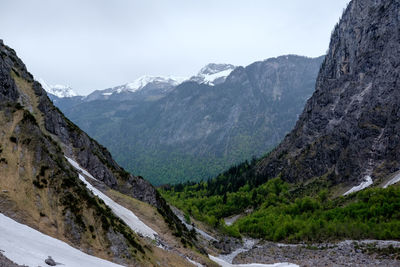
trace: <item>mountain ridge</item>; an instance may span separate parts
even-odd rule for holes
[[[146,94],[145,90],[130,95],[121,93],[116,97],[110,97],[107,101],[99,100],[76,104],[72,99],[56,100],[55,104],[71,119],[110,149],[118,162],[130,170],[137,172],[157,184],[176,183],[185,180],[195,180],[206,179],[215,175],[231,165],[254,156],[259,156],[274,147],[292,127],[306,100],[312,93],[315,78],[323,57],[313,59],[300,56],[288,55],[253,63],[246,67],[236,67],[228,76],[224,82],[213,85],[191,81],[184,82],[161,96],[156,90]],[[119,129],[119,131],[110,131],[110,129]]]

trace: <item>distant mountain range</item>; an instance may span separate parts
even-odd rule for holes
[[[50,95],[54,103],[73,121],[107,147],[121,165],[136,174],[144,176],[154,184],[175,183],[190,180],[206,179],[215,175],[231,165],[262,154],[271,149],[291,130],[306,101],[311,95],[315,86],[315,80],[323,57],[309,58],[291,55],[256,62],[246,67],[238,67],[228,64],[209,64],[200,70],[198,74],[188,78],[158,77],[144,76],[133,82],[103,90],[97,90],[85,97],[61,97]]]
[[[210,63],[201,69],[198,74],[190,77],[160,76],[148,76],[148,75],[140,77],[132,82],[114,87],[101,90],[96,90],[87,96],[79,96],[70,86],[60,85],[50,85],[43,79],[38,79],[47,93],[58,98],[69,98],[77,96],[85,101],[102,100],[107,100],[111,98],[115,98],[117,99],[126,96],[126,94],[133,93],[141,91],[145,94],[159,94],[163,95],[167,93],[178,85],[185,81],[193,81],[202,84],[206,84],[212,86],[218,84],[223,83],[228,75],[235,69],[235,66],[228,64],[220,64]]]

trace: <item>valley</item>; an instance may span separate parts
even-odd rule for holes
[[[190,77],[168,76],[143,76],[131,82],[79,97],[70,86],[50,84],[33,76],[15,50],[0,41],[0,266],[111,266],[282,267],[311,266],[400,266],[400,42],[400,0],[351,0],[333,30],[326,55],[314,58],[286,55],[255,62],[245,67],[228,64],[209,64]]]
[[[323,57],[309,58],[292,55],[288,55],[257,62],[245,67],[237,67],[227,64],[209,64],[200,70],[198,74],[186,80],[166,77],[144,77],[126,85],[103,90],[97,90],[85,97],[62,97],[50,96],[55,104],[70,119],[85,131],[108,148],[118,163],[129,171],[147,178],[153,185],[172,184],[187,181],[198,181],[216,176],[232,165],[254,157],[261,156],[278,144],[294,125],[308,97],[310,97],[315,87],[315,79]]]

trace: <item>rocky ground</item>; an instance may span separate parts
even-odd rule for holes
[[[24,267],[21,265],[19,265],[13,262],[4,256],[1,252],[0,250],[0,267]]]
[[[289,262],[297,264],[300,266],[400,266],[400,242],[392,241],[382,241],[367,240],[363,241],[345,241],[334,244],[329,243],[312,245],[306,245],[302,244],[296,245],[291,245],[268,242],[259,243],[248,251],[239,254],[233,261],[233,263],[248,263],[253,262],[269,264],[280,262]]]

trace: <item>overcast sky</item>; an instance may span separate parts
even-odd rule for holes
[[[0,38],[8,45],[15,49],[35,78],[42,78],[52,84],[63,84],[72,86],[79,94],[86,94],[97,89],[103,89],[130,82],[143,75],[160,75],[191,76],[209,62],[228,63],[245,66],[255,61],[286,54],[295,54],[315,57],[324,54],[327,50],[331,32],[341,15],[349,0],[144,0],[1,0],[0,23]]]

